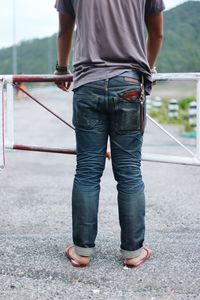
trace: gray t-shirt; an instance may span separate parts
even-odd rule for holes
[[[69,14],[75,18],[77,27],[76,34],[76,42],[73,67],[74,65],[74,89],[80,86],[93,81],[105,79],[113,77],[131,69],[138,70],[145,75],[146,83],[146,93],[150,92],[150,85],[151,78],[149,66],[147,61],[145,37],[144,32],[144,20],[145,16],[149,16],[163,11],[165,7],[163,0],[57,0],[55,6],[60,13]]]

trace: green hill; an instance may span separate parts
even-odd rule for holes
[[[160,72],[200,72],[200,36],[199,32],[200,20],[200,2],[196,1],[188,1],[183,4],[165,12],[164,27],[164,36],[165,34],[164,42],[161,54],[158,61],[157,67]]]
[[[50,37],[41,39],[34,39],[29,41],[25,41],[21,43],[17,46],[17,54],[18,60],[17,58],[18,72],[20,74],[44,74],[53,73],[55,66],[57,57],[56,44],[56,33]],[[0,74],[12,74],[12,47],[7,48],[0,49]],[[72,67],[72,55],[69,62]]]
[[[164,31],[164,35],[165,35],[163,48],[157,63],[158,72],[200,72],[200,36],[199,32],[200,16],[200,1],[189,1],[170,10],[165,12]],[[56,59],[56,33],[54,35],[48,38],[40,39],[36,39],[20,43],[17,48],[18,56],[18,73],[34,74],[35,73],[52,73]],[[12,74],[12,47],[0,49],[0,74]]]
[[[29,41],[25,41],[21,43],[17,46],[17,65],[18,73],[31,74],[45,74],[52,73],[56,59],[56,33],[54,35],[48,38],[38,39],[34,39]],[[0,74],[12,74],[12,47],[7,48],[0,49]]]

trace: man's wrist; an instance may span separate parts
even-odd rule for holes
[[[68,67],[66,66],[60,66],[57,61],[56,66],[56,71],[58,71],[60,73],[68,73],[69,71],[68,72]]]

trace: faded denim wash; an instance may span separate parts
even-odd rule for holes
[[[145,226],[145,204],[144,185],[141,173],[141,149],[143,141],[143,137],[140,131],[140,108],[137,97],[127,101],[123,96],[126,91],[141,91],[140,76],[138,73],[131,71],[109,79],[92,82],[84,85],[74,90],[73,111],[73,123],[76,129],[77,155],[77,167],[74,181],[72,197],[73,239],[76,253],[83,256],[89,256],[93,253],[97,231],[97,223],[100,187],[100,181],[105,165],[108,136],[110,141],[112,160],[112,164],[115,180],[117,181],[118,199],[119,219],[121,230],[121,251],[124,258],[132,258],[140,255],[144,240]],[[128,77],[138,79],[132,82],[126,81]]]

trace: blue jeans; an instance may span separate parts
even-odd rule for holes
[[[102,80],[89,83],[74,90],[73,111],[73,123],[76,129],[77,157],[77,167],[73,185],[72,200],[73,238],[76,253],[83,256],[89,256],[93,253],[97,231],[97,222],[99,198],[100,186],[100,181],[105,165],[108,136],[110,140],[113,173],[117,182],[118,198],[119,219],[121,230],[121,251],[124,258],[132,258],[137,257],[140,253],[143,245],[145,228],[144,215],[145,217],[145,205],[144,184],[142,180],[141,169],[141,149],[143,141],[143,137],[140,131],[140,107],[134,92],[140,93],[141,89],[140,77],[137,73],[132,71],[126,74],[120,75],[110,79]],[[133,97],[129,99],[124,98],[127,92],[133,92]],[[136,79],[128,81],[131,77]]]

